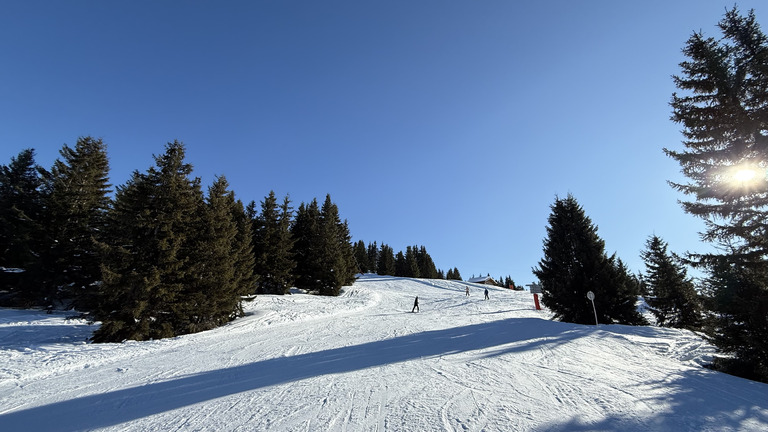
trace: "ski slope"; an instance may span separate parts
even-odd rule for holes
[[[85,342],[94,328],[79,320],[69,320],[62,314],[0,309],[0,431],[374,431],[768,431],[768,386],[701,368],[713,353],[713,348],[692,332],[651,327],[585,326],[551,321],[549,312],[534,310],[531,294],[490,287],[490,300],[483,300],[483,286],[453,281],[364,276],[335,299],[308,295],[262,296],[245,306],[249,316],[212,331],[165,340],[96,345]],[[410,313],[415,295],[419,296],[421,312]],[[470,297],[463,291],[471,285]]]

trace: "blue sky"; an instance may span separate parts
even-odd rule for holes
[[[187,160],[207,187],[217,175],[225,175],[239,199],[260,201],[273,189],[280,199],[288,193],[295,205],[331,194],[356,241],[387,243],[397,251],[409,245],[424,245],[440,269],[458,268],[465,279],[473,275],[511,276],[519,285],[534,281],[531,270],[541,258],[548,217],[554,198],[573,194],[597,226],[608,253],[616,252],[634,272],[645,269],[639,256],[649,235],[659,235],[677,252],[709,250],[697,236],[704,224],[680,209],[680,196],[665,181],[683,179],[675,162],[663,154],[662,147],[681,149],[680,126],[671,122],[669,104],[684,43],[695,30],[719,38],[715,25],[733,3],[722,1],[303,1],[12,1],[3,2],[0,25],[0,163],[6,164],[24,148],[35,148],[39,164],[50,168],[64,142],[72,146],[79,136],[101,137],[108,145],[112,184],[123,184],[133,170],[146,171],[167,142],[178,139],[187,145]],[[754,9],[760,23],[768,23],[768,8],[763,1],[739,2],[742,13]]]

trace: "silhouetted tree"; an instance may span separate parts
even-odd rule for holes
[[[588,291],[594,292],[599,322],[610,323],[638,324],[645,322],[635,308],[638,293],[632,291],[633,286],[629,286],[625,267],[613,257],[607,257],[604,251],[604,242],[597,234],[597,229],[573,197],[569,195],[566,199],[556,199],[548,220],[547,237],[544,241],[544,257],[534,271],[542,285],[542,301],[554,314],[556,318],[563,321],[585,324],[595,323],[592,305],[586,296]]]
[[[664,150],[667,154],[678,162],[691,183],[671,183],[676,189],[692,197],[691,201],[683,202],[684,211],[702,218],[707,225],[702,239],[716,243],[724,249],[723,253],[691,255],[693,262],[709,271],[708,304],[714,318],[708,332],[720,350],[735,357],[726,356],[715,360],[715,367],[727,372],[768,382],[768,336],[768,238],[765,221],[768,216],[768,180],[764,175],[768,158],[768,116],[765,108],[768,101],[768,39],[760,28],[753,11],[743,17],[735,7],[728,11],[718,25],[723,37],[719,40],[696,32],[689,38],[682,50],[687,59],[680,64],[683,73],[674,77],[676,86],[686,93],[672,96],[673,121],[683,125],[685,151]]]
[[[679,258],[667,251],[668,244],[654,234],[646,242],[646,248],[641,254],[646,266],[646,272],[644,278],[649,292],[646,301],[655,317],[659,326],[685,328],[695,330],[700,328],[702,318],[700,302],[692,280],[687,277],[685,268],[680,264]]]
[[[43,223],[44,199],[40,174],[41,168],[35,164],[35,154],[33,149],[25,149],[7,165],[0,166],[0,266],[7,270],[0,271],[0,292],[5,292],[0,298],[0,305],[26,307],[44,303],[44,293],[40,291],[42,271],[40,257],[45,247]]]
[[[261,204],[261,212],[254,220],[254,244],[255,266],[254,272],[258,279],[259,292],[270,294],[284,294],[288,293],[293,283],[293,275],[296,263],[293,257],[293,240],[291,230],[292,214],[289,197],[285,197],[282,205],[278,206],[274,191],[271,191]]]
[[[83,137],[78,139],[74,149],[66,145],[60,150],[61,158],[56,160],[47,179],[50,193],[47,197],[45,214],[46,240],[50,242],[50,247],[43,251],[42,257],[45,272],[44,284],[48,301],[67,299],[73,306],[86,312],[95,307],[91,300],[96,297],[97,283],[101,280],[100,260],[94,243],[101,240],[105,231],[106,215],[111,203],[109,196],[111,189],[108,178],[109,167],[105,144],[99,139]]]

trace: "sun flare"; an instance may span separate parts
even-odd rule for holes
[[[757,177],[757,173],[754,169],[744,168],[735,172],[733,176],[735,181],[744,183],[749,182],[753,180]]]

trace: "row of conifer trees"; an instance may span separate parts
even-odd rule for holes
[[[215,327],[242,315],[242,297],[260,293],[285,294],[293,286],[322,295],[338,295],[342,286],[352,283],[357,269],[347,222],[340,219],[338,208],[328,195],[321,206],[315,199],[293,211],[287,196],[279,206],[273,191],[264,199],[259,210],[254,202],[246,206],[236,199],[224,177],[218,177],[204,193],[199,178],[192,177],[192,166],[185,162],[185,146],[177,140],[166,145],[164,154],[155,157],[155,165],[144,172],[135,171],[124,185],[116,187],[113,198],[108,178],[109,167],[105,143],[101,140],[83,136],[73,148],[65,145],[50,171],[36,165],[32,148],[23,151],[0,171],[0,305],[11,306],[73,307],[102,324],[93,336],[95,341],[145,340],[195,332]]]

